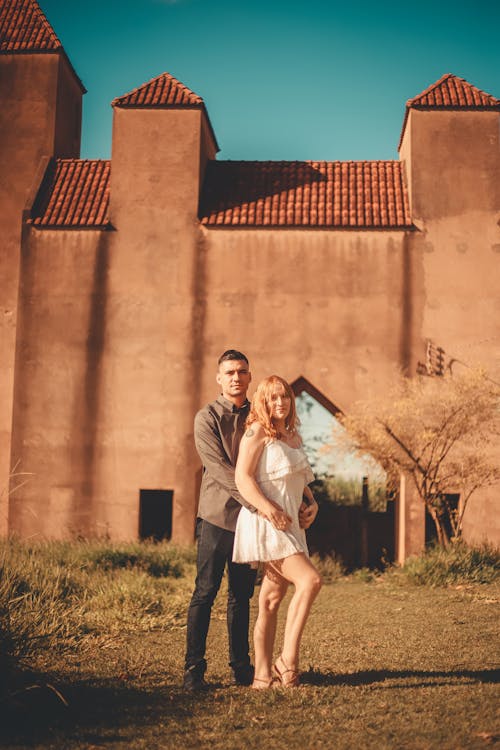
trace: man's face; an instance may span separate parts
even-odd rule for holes
[[[216,378],[217,382],[221,387],[223,396],[231,401],[244,401],[248,388],[251,381],[251,375],[248,364],[243,360],[226,360],[221,363]]]

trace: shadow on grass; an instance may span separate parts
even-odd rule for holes
[[[104,746],[116,742],[133,744],[136,737],[160,726],[170,728],[173,738],[182,736],[183,726],[194,712],[214,711],[214,700],[230,700],[231,688],[217,683],[207,694],[188,694],[178,685],[170,684],[148,689],[119,681],[80,680],[64,684],[59,681],[55,687],[48,684],[41,675],[24,675],[24,686],[0,701],[0,745],[13,748],[37,745],[50,739],[55,747],[79,747]],[[302,674],[302,684],[320,687],[338,686],[354,687],[380,684],[380,689],[400,689],[484,683],[497,684],[500,680],[500,670],[458,670],[454,671],[396,670],[372,670],[343,674],[311,670]]]
[[[398,681],[394,684],[383,685],[384,688],[409,688],[450,685],[457,685],[467,683],[483,683],[496,684],[500,682],[500,669],[442,671],[436,670],[372,670],[362,671],[346,674],[338,674],[331,672],[321,672],[312,669],[301,674],[301,683],[305,685],[324,686],[349,686],[354,687],[372,685],[389,681]]]
[[[40,743],[49,738],[55,740],[64,738],[68,742],[73,741],[87,747],[94,744],[104,745],[118,741],[125,742],[135,739],[138,729],[171,722],[182,722],[192,715],[195,705],[201,708],[208,695],[189,695],[180,686],[168,685],[153,689],[142,689],[123,682],[106,680],[78,681],[67,684],[47,682],[39,675],[25,675],[25,686],[0,699],[0,747],[8,743],[9,747],[28,746]]]

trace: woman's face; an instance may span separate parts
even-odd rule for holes
[[[291,399],[289,395],[287,395],[282,385],[277,385],[271,393],[269,402],[268,403],[270,414],[272,420],[281,421],[286,419],[290,413],[291,403]]]

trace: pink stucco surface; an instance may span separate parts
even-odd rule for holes
[[[466,365],[483,364],[500,380],[500,175],[499,112],[491,102],[483,110],[466,106],[444,109],[408,107],[399,162],[330,167],[326,162],[291,167],[236,164],[229,168],[216,161],[217,144],[202,100],[187,89],[187,103],[115,101],[111,162],[79,162],[81,86],[63,54],[55,54],[0,56],[3,109],[0,115],[3,170],[0,216],[2,251],[0,342],[0,491],[7,486],[13,465],[30,474],[28,483],[0,499],[0,532],[29,537],[105,536],[119,540],[138,537],[140,489],[173,489],[173,539],[178,542],[192,542],[200,467],[193,445],[193,418],[197,409],[217,395],[215,372],[217,356],[227,348],[241,349],[250,357],[254,382],[274,371],[292,382],[302,377],[345,413],[356,400],[379,397],[397,370],[413,375],[429,338]],[[498,487],[474,497],[464,522],[467,539],[500,542],[500,530],[494,510]],[[423,511],[408,491],[399,510],[399,543],[405,554],[423,548]],[[309,217],[330,200],[330,219],[312,225]],[[383,214],[382,199],[392,208],[396,221],[372,221]],[[56,182],[64,166],[68,182]],[[235,179],[233,192],[223,179]]]

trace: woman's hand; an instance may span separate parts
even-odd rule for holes
[[[303,529],[307,529],[311,526],[315,519],[319,510],[318,505],[314,498],[311,499],[308,504],[302,501],[299,511],[299,526]]]

